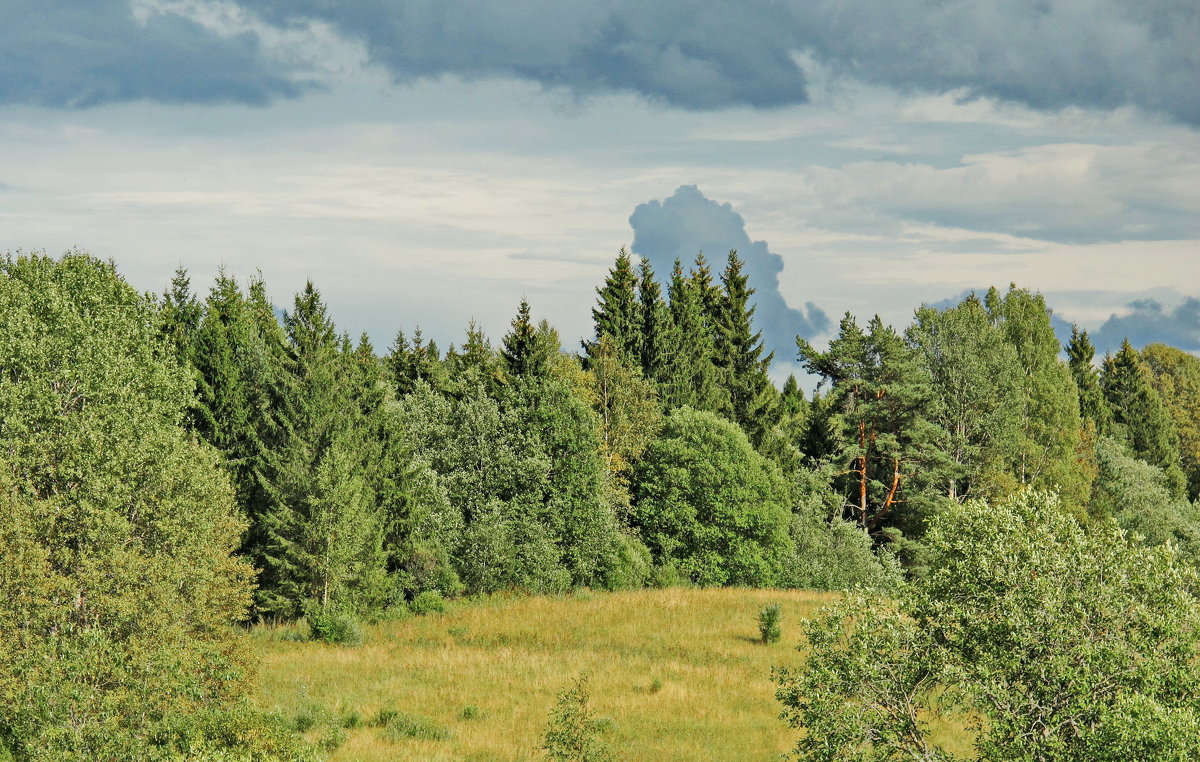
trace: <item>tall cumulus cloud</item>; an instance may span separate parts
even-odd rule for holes
[[[661,202],[655,200],[639,205],[629,220],[635,234],[632,252],[648,259],[660,279],[671,273],[675,259],[679,259],[685,267],[703,251],[715,271],[722,270],[727,252],[736,249],[744,263],[749,285],[757,291],[752,298],[755,305],[755,326],[761,331],[766,348],[785,362],[795,357],[795,336],[811,337],[828,330],[829,320],[825,313],[810,301],[803,311],[790,307],[780,291],[778,277],[784,266],[782,257],[769,251],[766,241],[751,241],[745,229],[744,219],[727,203],[723,204],[705,197],[695,185],[685,185],[677,189],[674,195]]]
[[[1152,342],[1160,342],[1191,352],[1200,352],[1200,299],[1188,297],[1172,309],[1153,299],[1136,300],[1127,305],[1129,312],[1123,315],[1113,314],[1091,337],[1099,352],[1116,351],[1126,338],[1138,349]]]
[[[343,4],[321,0],[237,0],[236,5],[281,28],[321,21],[365,48],[371,61],[385,68],[398,83],[450,75],[467,78],[516,77],[582,95],[623,90],[687,110],[742,106],[765,108],[801,103],[807,99],[806,77],[798,57],[808,55],[833,71],[894,88],[993,97],[1044,109],[1078,106],[1108,109],[1133,105],[1200,126],[1200,4],[1170,0],[796,0],[608,0],[569,4],[554,0],[462,0],[359,0]],[[124,1],[49,3],[8,2],[0,29],[0,100],[71,106],[125,99],[261,101],[295,93],[295,85],[259,56],[253,32],[222,38],[179,16],[158,14],[145,24],[135,23]],[[182,7],[171,0],[156,0],[162,8]]]

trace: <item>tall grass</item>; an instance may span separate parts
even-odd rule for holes
[[[798,591],[730,589],[670,589],[544,597],[506,598],[451,604],[445,613],[365,627],[363,646],[350,648],[278,638],[268,628],[257,634],[262,660],[258,702],[292,716],[318,700],[331,716],[377,717],[382,711],[422,717],[448,732],[438,740],[385,733],[369,724],[346,729],[346,739],[329,758],[335,762],[386,760],[504,762],[543,759],[539,750],[550,707],[577,676],[588,674],[591,712],[607,721],[606,738],[622,761],[710,760],[735,762],[774,761],[794,743],[796,733],[780,722],[769,671],[772,665],[798,662],[802,621],[832,596]],[[756,615],[769,602],[782,608],[782,642],[764,647],[756,630]]]

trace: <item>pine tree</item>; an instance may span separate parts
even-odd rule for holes
[[[641,317],[637,294],[638,282],[633,270],[630,255],[622,248],[602,287],[597,288],[598,302],[592,311],[596,340],[603,335],[610,335],[618,349],[630,359],[636,361],[640,360],[642,350]],[[583,344],[589,358],[594,355],[596,344],[595,340]]]
[[[1086,331],[1080,331],[1077,325],[1073,324],[1071,338],[1066,347],[1070,370],[1078,388],[1080,412],[1082,418],[1092,423],[1098,435],[1109,435],[1112,422],[1112,414],[1100,386],[1099,373],[1094,365],[1095,349]]]
[[[1114,428],[1118,439],[1124,441],[1136,457],[1164,471],[1173,495],[1183,495],[1185,479],[1182,471],[1178,436],[1171,416],[1154,387],[1152,372],[1129,342],[1125,340],[1117,354],[1106,356],[1101,377],[1101,386],[1113,414]]]
[[[719,369],[730,396],[732,420],[743,427],[754,446],[761,445],[777,414],[778,393],[770,381],[767,370],[775,353],[764,355],[761,333],[753,331],[753,316],[756,308],[748,303],[755,290],[748,287],[748,278],[735,251],[730,251],[725,271],[721,275],[722,291],[716,328],[714,363]]]
[[[876,315],[865,332],[848,312],[841,321],[839,333],[830,343],[827,352],[819,352],[804,339],[796,337],[800,358],[808,370],[833,384],[825,410],[833,447],[831,456],[837,468],[843,471],[842,486],[847,495],[850,518],[873,535],[888,526],[907,526],[905,511],[908,486],[928,458],[937,434],[923,415],[930,398],[929,379],[912,348]]]

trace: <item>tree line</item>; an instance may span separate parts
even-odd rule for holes
[[[974,498],[996,503],[1032,488],[1055,492],[1062,511],[1087,528],[1112,519],[1154,545],[1169,541],[1195,559],[1200,519],[1193,501],[1200,486],[1200,360],[1168,346],[1125,347],[1095,366],[1094,350],[1082,330],[1060,352],[1042,296],[1015,286],[941,310],[922,306],[904,330],[847,315],[823,352],[798,338],[797,359],[821,381],[808,397],[793,376],[779,389],[771,381],[742,260],[732,251],[717,275],[702,256],[662,278],[622,250],[597,292],[593,336],[574,353],[524,299],[496,345],[472,322],[460,343],[443,351],[416,329],[400,331],[386,352],[338,330],[317,288],[309,282],[279,318],[260,275],[242,284],[222,272],[202,295],[181,269],[161,296],[137,294],[109,264],[75,251],[64,256],[8,255],[0,266],[0,415],[3,498],[12,520],[0,529],[6,559],[0,577],[1,655],[14,665],[0,675],[0,744],[22,759],[49,748],[54,758],[98,758],[128,742],[172,752],[229,742],[228,723],[256,717],[245,701],[252,665],[226,624],[244,620],[378,619],[401,611],[416,597],[681,584],[896,589],[901,579],[930,573],[930,523]],[[258,758],[269,759],[292,741],[260,716]]]

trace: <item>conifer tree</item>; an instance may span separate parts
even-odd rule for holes
[[[776,416],[778,394],[766,372],[775,353],[764,354],[761,333],[753,330],[753,316],[756,308],[748,303],[755,290],[748,287],[748,277],[743,271],[743,264],[735,251],[731,251],[721,277],[722,291],[716,328],[714,363],[719,369],[730,398],[732,420],[743,427],[754,446],[761,445]]]
[[[293,616],[311,605],[357,610],[372,606],[383,585],[384,563],[381,517],[367,476],[379,451],[370,441],[358,400],[354,399],[355,375],[344,340],[339,340],[322,298],[310,281],[295,299],[293,311],[284,315],[290,353],[286,434],[273,456],[272,478],[277,500],[264,520],[267,547],[264,557],[271,585],[260,590],[260,606],[263,611]]]
[[[1125,443],[1136,457],[1165,471],[1173,496],[1183,494],[1185,480],[1180,463],[1179,439],[1172,418],[1154,387],[1152,372],[1129,342],[1125,340],[1117,354],[1106,356],[1101,377],[1101,385],[1112,412],[1116,437]]]
[[[670,335],[672,327],[669,310],[662,297],[662,291],[655,277],[650,261],[644,257],[640,262],[638,292],[640,316],[639,331],[641,342],[640,356],[637,358],[645,378],[655,380],[663,374],[664,366],[672,362],[676,343],[675,337]]]
[[[797,337],[799,356],[806,368],[832,384],[828,400],[822,405],[833,447],[830,457],[842,473],[841,486],[847,496],[849,518],[874,535],[889,526],[906,525],[911,517],[904,515],[910,481],[928,459],[936,433],[923,415],[930,398],[929,378],[911,347],[876,315],[865,332],[848,312],[841,321],[839,332],[825,352],[819,352],[801,337]]]
[[[642,350],[642,319],[637,295],[638,281],[633,269],[630,255],[622,248],[603,285],[597,288],[598,302],[592,311],[596,340],[603,335],[611,335],[617,348],[631,360],[640,361]],[[584,347],[589,357],[593,356],[596,342],[585,342]]]
[[[522,299],[517,314],[512,321],[510,331],[504,337],[500,354],[506,371],[510,379],[548,375],[551,362],[560,352],[559,335],[544,319],[537,326],[533,324],[529,305],[527,299]]]
[[[434,342],[425,343],[421,330],[418,326],[414,331],[411,345],[402,330],[398,332],[391,349],[385,361],[386,366],[391,375],[397,397],[401,397],[411,392],[417,383],[422,381],[439,390],[444,390],[447,381],[446,372],[441,363],[437,347]]]
[[[1082,418],[1092,423],[1097,434],[1106,436],[1109,432],[1112,422],[1112,415],[1100,385],[1098,370],[1094,366],[1095,349],[1086,331],[1080,331],[1077,325],[1073,324],[1071,337],[1066,347],[1070,370],[1078,388],[1080,412]]]
[[[684,276],[680,264],[676,259],[669,291],[672,332],[678,339],[677,350],[672,361],[664,370],[659,383],[665,410],[686,406],[697,409],[725,413],[729,407],[728,392],[719,385],[716,370],[712,360],[714,351],[712,336],[696,285]]]

